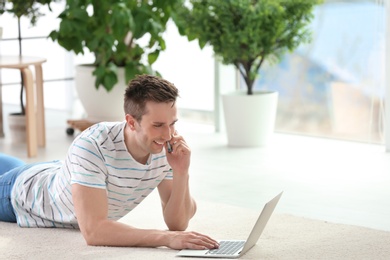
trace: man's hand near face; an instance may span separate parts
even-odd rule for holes
[[[172,152],[167,152],[166,154],[168,162],[173,170],[173,174],[180,175],[180,174],[187,175],[189,170],[190,163],[191,151],[189,147],[185,141],[183,137],[177,134],[176,130],[171,140],[167,142],[169,142],[172,148]],[[166,144],[166,151],[168,151],[168,144]]]

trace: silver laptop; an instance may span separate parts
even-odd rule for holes
[[[220,247],[218,249],[206,250],[193,250],[185,249],[178,252],[176,256],[187,257],[195,257],[218,258],[238,258],[244,254],[254,246],[258,240],[263,231],[275,208],[283,192],[282,192],[267,203],[265,205],[250,234],[247,240],[225,240],[217,241],[220,243]]]

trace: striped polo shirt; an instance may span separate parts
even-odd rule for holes
[[[71,185],[76,183],[85,186],[106,190],[108,201],[108,218],[114,220],[121,218],[133,209],[153,191],[163,179],[172,179],[172,172],[165,155],[165,150],[158,154],[152,154],[145,165],[135,161],[127,150],[124,140],[124,129],[126,122],[105,123],[95,125],[78,135],[70,147],[65,161],[56,161],[36,164],[21,174],[17,179],[12,191],[12,202],[17,218],[18,225],[22,227],[55,227],[78,228],[77,220],[74,211],[71,190]]]

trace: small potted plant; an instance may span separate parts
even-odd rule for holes
[[[190,40],[197,39],[201,48],[207,45],[211,46],[217,58],[221,60],[223,64],[233,65],[239,72],[246,87],[245,91],[237,91],[223,95],[223,105],[229,146],[261,146],[267,143],[270,135],[273,131],[276,113],[277,101],[277,93],[268,91],[254,91],[254,84],[259,75],[259,71],[266,60],[276,62],[288,51],[294,51],[300,44],[310,41],[310,33],[308,26],[312,19],[314,6],[320,3],[320,0],[296,0],[292,1],[270,0],[228,0],[224,1],[214,0],[189,0],[189,6],[178,7],[174,19],[181,35],[185,35]]]
[[[60,22],[59,28],[50,33],[51,39],[57,42],[68,51],[72,51],[76,54],[92,53],[94,57],[93,63],[76,66],[76,74],[75,78],[77,92],[87,114],[87,119],[94,121],[123,119],[123,112],[122,101],[125,87],[128,81],[138,74],[159,74],[150,67],[157,59],[161,51],[166,48],[163,34],[174,7],[180,0],[176,0],[158,1],[160,0],[146,1],[133,0],[81,1],[67,0],[65,8],[59,16]],[[108,104],[111,109],[107,109],[102,104]]]
[[[20,21],[21,17],[25,17],[29,19],[31,26],[35,26],[39,18],[44,15],[40,10],[41,7],[46,5],[50,8],[50,4],[54,2],[58,2],[60,0],[35,0],[31,1],[21,0],[5,0],[0,2],[0,15],[4,13],[8,13],[12,14],[17,18],[19,27],[20,27]],[[13,113],[9,115],[8,120],[11,131],[11,136],[12,142],[17,143],[26,141],[26,127],[25,112],[25,108],[23,100],[24,93],[23,79],[21,75],[22,82],[20,90],[20,112]],[[19,55],[22,55],[22,49],[19,50]],[[19,46],[21,47],[21,43]]]

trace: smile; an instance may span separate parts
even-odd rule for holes
[[[164,145],[164,142],[160,142],[154,141],[156,144],[160,145]]]

